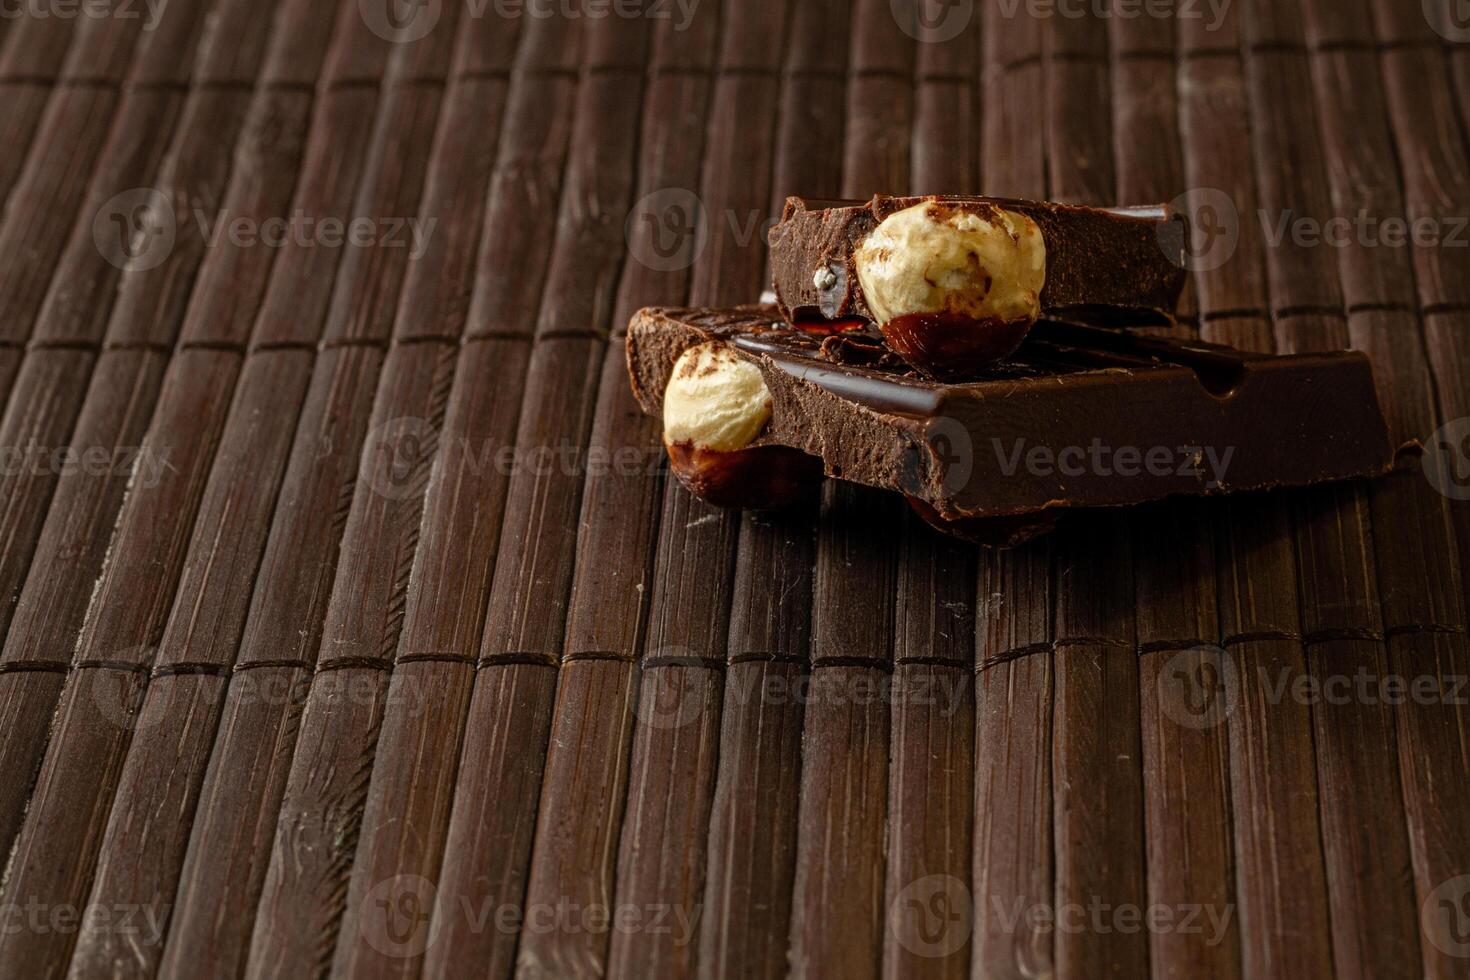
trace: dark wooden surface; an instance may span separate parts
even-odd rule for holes
[[[640,305],[747,303],[764,287],[764,225],[785,197],[973,191],[1087,202],[1231,201],[1240,235],[1228,260],[1196,269],[1179,331],[1256,350],[1365,349],[1397,437],[1416,440],[1470,414],[1470,250],[1452,245],[1271,241],[1278,220],[1421,217],[1450,234],[1470,215],[1470,53],[1439,0],[1259,0],[1181,4],[923,2],[930,28],[914,29],[909,0],[727,0],[386,5],[410,20],[398,36],[370,0],[171,0],[163,10],[114,3],[99,15],[0,17],[0,809],[0,977],[303,976],[1470,977],[1470,658],[1466,627],[1470,510],[1413,469],[1378,481],[1084,517],[1013,553],[981,552],[927,532],[893,496],[833,483],[810,511],[775,518],[710,510],[663,476],[657,422],[639,414],[623,375],[622,326]],[[282,217],[309,230],[278,246],[227,233]],[[330,244],[300,219],[366,222],[371,240]]]

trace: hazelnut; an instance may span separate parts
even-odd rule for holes
[[[853,251],[854,264],[867,306],[892,349],[909,363],[928,375],[943,378],[964,375],[1009,355],[1019,346],[1040,314],[1040,295],[1045,285],[1046,253],[1042,232],[1031,218],[993,206],[961,207],[930,200],[890,215]]]
[[[675,364],[664,394],[664,440],[673,473],[692,493],[715,506],[750,509],[781,509],[814,495],[823,475],[820,460],[796,449],[778,445],[752,446],[771,419],[773,400],[759,369],[722,343],[710,342],[686,350]]]

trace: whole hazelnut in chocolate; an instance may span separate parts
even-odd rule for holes
[[[929,200],[887,216],[853,252],[853,262],[868,307],[890,347],[907,362],[931,377],[949,379],[962,377],[1015,352],[1040,314],[1040,296],[1046,280],[1046,249],[1040,228],[1028,217],[992,205],[964,206]]]
[[[708,342],[686,350],[675,364],[663,397],[664,440],[673,473],[692,493],[715,506],[763,510],[787,508],[813,496],[821,483],[821,460],[793,448],[775,445],[753,446],[772,416],[773,400],[758,367],[719,342]]]

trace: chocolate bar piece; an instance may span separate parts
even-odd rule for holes
[[[712,399],[666,407],[664,394],[725,377],[710,363],[692,366],[690,351],[724,359],[745,376],[748,405],[767,399],[764,413],[741,417],[747,433],[722,445],[736,450],[783,446],[817,457],[827,475],[898,492],[909,497],[933,524],[962,532],[970,521],[1030,514],[1047,521],[1062,509],[1127,505],[1178,494],[1210,494],[1307,484],[1387,471],[1395,458],[1365,355],[1354,351],[1280,356],[1252,354],[1200,342],[1181,342],[1128,331],[1049,320],[1040,321],[1016,356],[964,384],[944,384],[923,379],[895,359],[869,326],[851,323],[820,327],[788,325],[774,305],[725,310],[645,309],[630,323],[627,351],[633,389],[645,412],[686,427],[727,404],[724,386],[706,390]]]
[[[1094,322],[1102,315],[1140,326],[1144,321],[1166,322],[1176,307],[1185,282],[1186,220],[1165,206],[1107,209],[996,198],[942,196],[897,198],[878,196],[867,202],[787,199],[782,219],[769,233],[774,286],[783,318],[791,322],[861,318],[876,323],[895,352],[928,376],[955,380],[1013,353],[1039,315]]]

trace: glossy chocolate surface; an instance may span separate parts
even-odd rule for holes
[[[712,339],[725,341],[760,367],[774,400],[773,419],[756,444],[792,446],[821,459],[827,475],[900,492],[925,504],[940,522],[1037,513],[1068,508],[1127,505],[1178,494],[1211,494],[1305,484],[1385,472],[1395,458],[1374,389],[1368,360],[1359,352],[1267,356],[1118,330],[1046,320],[1039,322],[1013,357],[960,384],[927,381],[886,355],[875,333],[854,331],[831,337],[787,327],[774,306],[724,310],[644,309],[629,326],[628,355],[633,387],[645,411],[660,415],[662,392],[673,363],[686,347]]]

